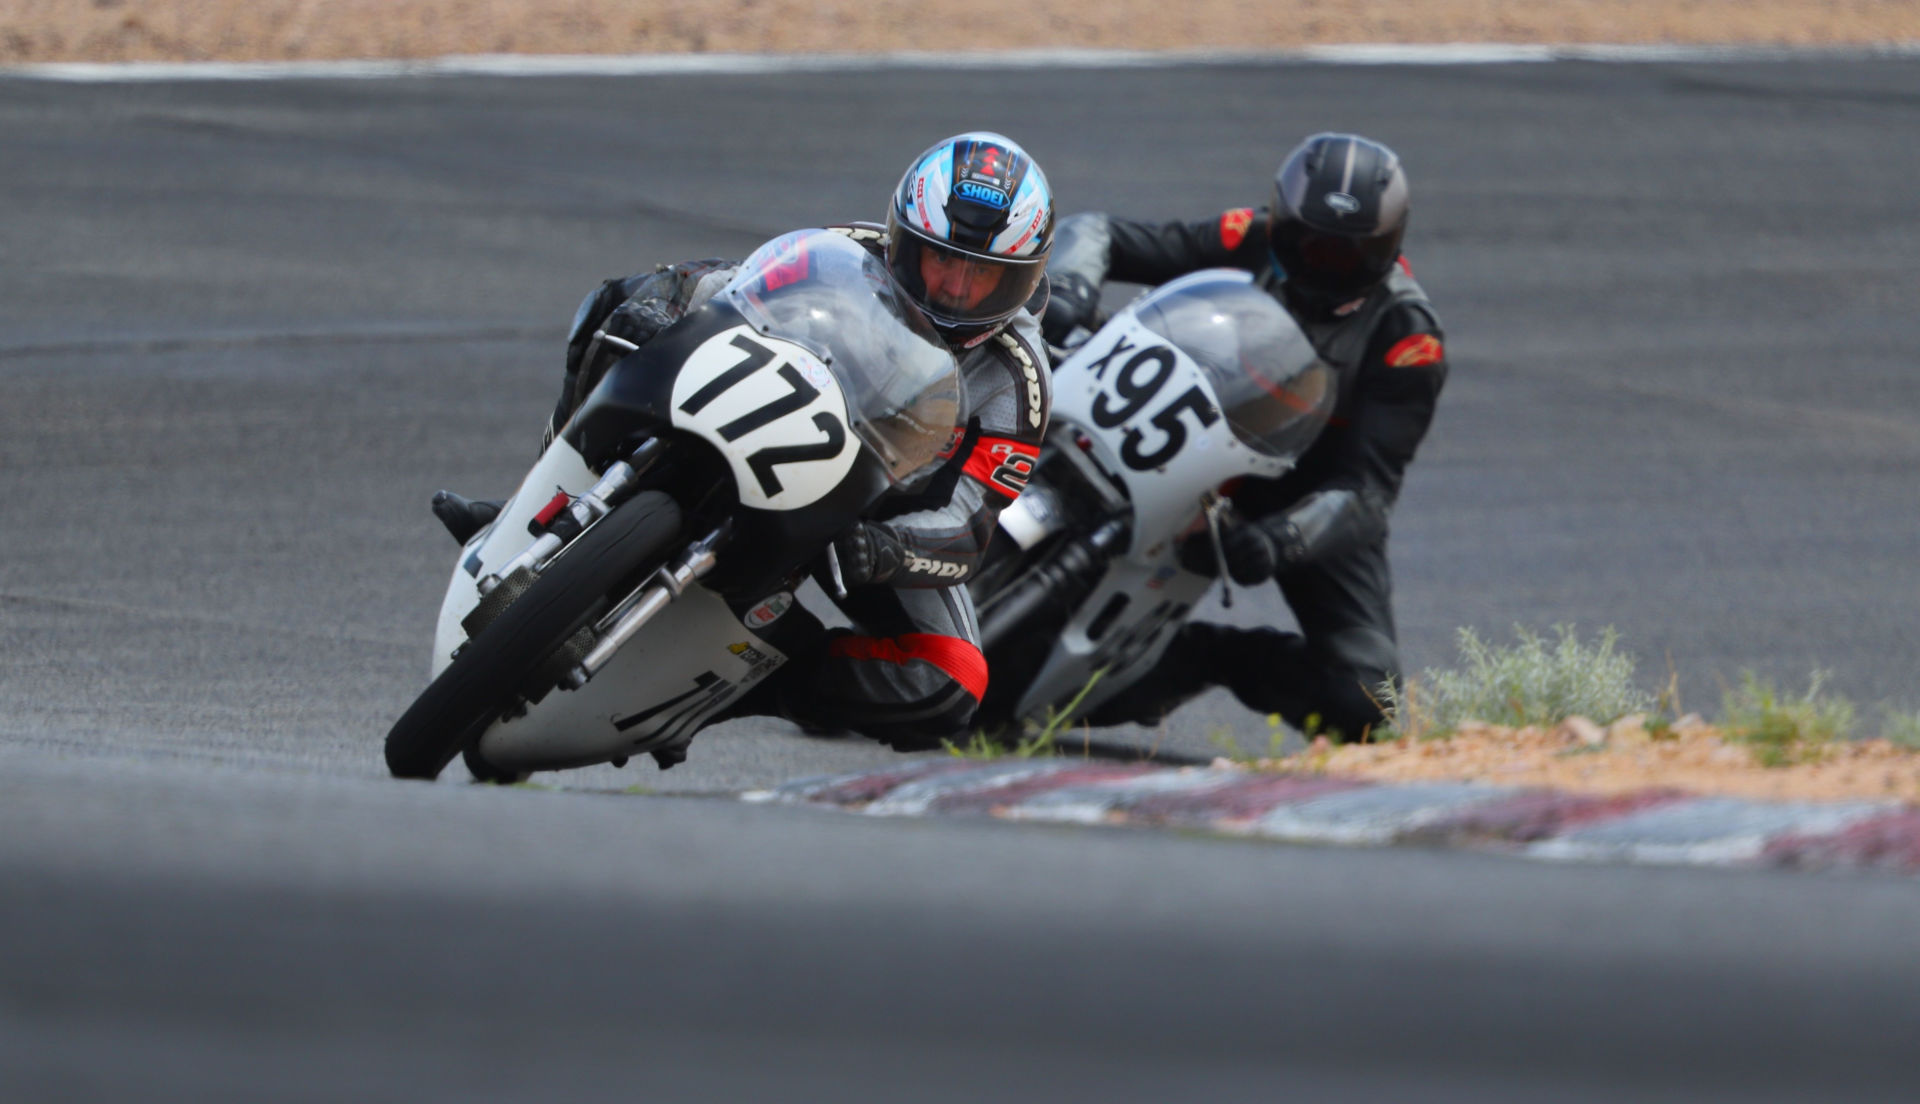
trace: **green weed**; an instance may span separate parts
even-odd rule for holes
[[[1885,711],[1880,736],[1899,747],[1920,751],[1920,711],[1904,712],[1888,705]]]
[[[1633,685],[1635,658],[1616,649],[1619,634],[1609,625],[1592,645],[1581,642],[1571,624],[1557,624],[1552,641],[1516,625],[1517,644],[1503,648],[1487,644],[1469,627],[1458,630],[1460,668],[1426,670],[1420,679],[1408,679],[1404,689],[1385,684],[1376,691],[1389,716],[1389,729],[1375,738],[1430,738],[1450,733],[1469,720],[1518,726],[1554,724],[1576,714],[1604,724],[1629,714],[1649,711],[1655,699]]]
[[[1095,670],[1088,681],[1063,708],[1049,707],[1047,721],[1042,725],[1025,722],[1022,733],[1009,744],[1003,733],[975,730],[964,745],[957,745],[950,741],[943,742],[948,753],[957,758],[976,760],[990,760],[1008,757],[1023,759],[1057,755],[1057,735],[1069,722],[1075,711],[1107,671],[1105,667]]]
[[[1855,719],[1855,707],[1848,699],[1821,695],[1829,672],[1813,671],[1807,692],[1799,697],[1784,696],[1773,684],[1749,671],[1743,672],[1741,686],[1723,694],[1723,731],[1728,739],[1749,745],[1757,763],[1772,768],[1817,760],[1832,742],[1850,735]]]
[[[1220,751],[1222,757],[1240,766],[1253,767],[1265,762],[1281,759],[1285,755],[1284,746],[1290,732],[1278,714],[1266,714],[1265,721],[1266,748],[1264,753],[1244,749],[1239,741],[1237,731],[1230,726],[1218,725],[1209,729],[1208,742]],[[1310,743],[1319,730],[1319,715],[1308,716],[1306,737]]]

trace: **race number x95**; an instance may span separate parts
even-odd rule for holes
[[[1155,400],[1173,375],[1177,363],[1175,351],[1168,345],[1135,346],[1123,335],[1106,355],[1090,367],[1094,377],[1106,385],[1092,403],[1092,421],[1101,428],[1111,429],[1131,421]],[[1121,461],[1134,470],[1148,470],[1165,464],[1177,455],[1187,442],[1187,427],[1181,416],[1190,412],[1202,429],[1213,425],[1221,417],[1204,390],[1196,383],[1156,410],[1147,420],[1155,439],[1148,447],[1148,434],[1137,426],[1126,430],[1120,450]],[[1106,377],[1112,368],[1112,380]]]

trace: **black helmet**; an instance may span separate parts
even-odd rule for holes
[[[1289,154],[1275,175],[1275,199],[1269,222],[1269,241],[1276,270],[1289,294],[1325,308],[1363,295],[1387,277],[1397,260],[1409,212],[1409,183],[1396,155],[1384,145],[1353,134],[1323,133],[1311,136]]]
[[[997,332],[1033,297],[1042,280],[1053,237],[1053,196],[1042,171],[1016,142],[991,132],[969,132],[940,142],[915,159],[896,188],[888,213],[887,261],[895,278],[940,330],[950,344],[971,347]]]

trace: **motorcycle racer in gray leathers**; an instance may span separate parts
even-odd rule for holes
[[[886,224],[853,223],[832,227],[885,259],[893,278],[934,324],[960,361],[968,423],[944,452],[942,470],[915,494],[882,504],[881,512],[835,539],[833,576],[820,579],[855,627],[830,631],[802,608],[781,619],[779,630],[796,662],[735,710],[735,714],[778,714],[818,729],[851,729],[902,750],[929,748],[964,735],[988,681],[972,605],[963,585],[975,569],[1000,511],[1021,493],[1043,438],[1050,404],[1049,367],[1037,318],[1047,299],[1045,266],[1053,240],[1053,202],[1045,176],[1020,146],[996,133],[972,132],[941,141],[916,158],[894,191]],[[733,276],[738,262],[708,259],[680,262],[603,284],[584,299],[570,331],[562,391],[546,430],[550,441],[610,365],[712,298]],[[434,509],[458,538],[486,525],[488,506],[441,492]],[[672,748],[654,754],[666,767],[684,753]]]

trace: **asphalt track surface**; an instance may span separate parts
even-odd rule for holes
[[[0,1003],[0,1096],[8,1100],[814,1098],[1209,1098],[1293,1090],[1344,1100],[1912,1099],[1920,1079],[1909,1049],[1920,963],[1915,886],[1883,878],[1544,866],[1470,854],[1311,848],[967,822],[879,821],[723,800],[739,788],[892,759],[877,748],[745,723],[703,734],[683,769],[580,772],[552,792],[387,782],[378,739],[419,686],[451,548],[423,507],[435,486],[498,492],[532,460],[573,304],[596,280],[666,259],[739,254],[787,227],[876,214],[910,156],[943,133],[986,126],[1020,137],[1045,165],[1066,208],[1195,217],[1260,199],[1277,153],[1310,129],[1359,129],[1395,145],[1415,173],[1417,216],[1407,249],[1446,319],[1455,376],[1394,520],[1401,633],[1409,667],[1450,663],[1455,628],[1614,624],[1657,682],[1671,653],[1686,705],[1709,708],[1743,668],[1796,684],[1816,665],[1857,700],[1913,708],[1920,452],[1919,63],[1826,62],[1338,68],[1303,64],[1155,70],[71,85],[0,79]],[[1140,742],[1204,752],[1210,727],[1262,728],[1216,694]],[[1235,620],[1285,614],[1243,602]]]

